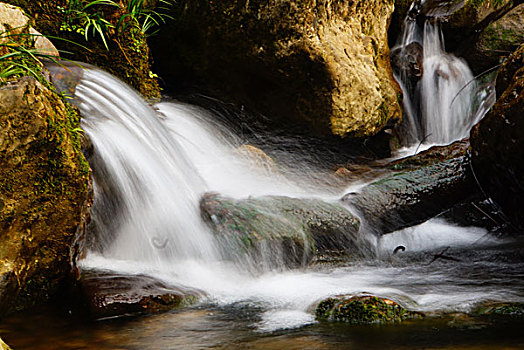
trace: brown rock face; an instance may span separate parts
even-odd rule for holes
[[[399,119],[401,115],[398,100],[400,89],[392,77],[387,40],[387,30],[394,0],[326,1],[322,2],[285,0],[253,1],[224,0],[212,1],[204,0],[190,1],[177,1],[173,15],[177,20],[161,32],[151,44],[157,68],[167,81],[176,83],[181,81],[198,86],[223,99],[247,106],[268,116],[274,124],[306,127],[313,135],[366,136],[375,134],[385,126],[388,121]]]
[[[496,103],[488,114],[471,132],[472,160],[475,172],[482,187],[493,200],[502,207],[503,212],[507,215],[511,222],[520,228],[524,228],[524,219],[522,207],[522,199],[524,193],[524,55],[524,44],[519,49],[507,59],[501,70],[497,79],[497,93],[502,92]]]
[[[78,126],[78,117],[66,107],[58,96],[30,77],[25,79],[0,87],[0,316],[8,312],[29,307],[43,300],[56,291],[59,284],[70,270],[70,249],[85,220],[88,201],[88,187],[89,169],[79,150],[79,140],[75,130]]]

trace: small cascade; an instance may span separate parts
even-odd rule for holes
[[[212,237],[200,219],[198,204],[199,196],[207,186],[184,154],[178,142],[170,136],[153,109],[132,90],[108,74],[96,69],[84,69],[82,78],[76,88],[73,101],[83,115],[82,126],[94,146],[93,154],[90,158],[94,174],[95,201],[92,212],[91,240],[89,248],[114,258],[161,263],[178,259],[196,258],[201,259],[217,259],[217,252]]]
[[[441,27],[441,19],[464,4],[463,2],[435,1],[416,1],[412,5],[404,23],[403,30],[398,43],[392,50],[392,64],[396,77],[404,93],[404,121],[398,130],[404,146],[423,144],[430,145],[435,144],[444,145],[469,136],[470,129],[481,119],[493,103],[494,91],[492,84],[479,85],[465,61],[445,51],[444,39]]]

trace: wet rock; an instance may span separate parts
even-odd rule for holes
[[[472,158],[473,168],[483,190],[499,205],[510,221],[517,227],[524,228],[524,219],[521,200],[524,192],[524,124],[524,44],[506,61],[497,78],[497,94],[504,90],[493,107],[487,115],[471,132]]]
[[[158,313],[191,304],[204,294],[200,291],[179,286],[173,286],[146,275],[128,275],[109,272],[89,270],[83,271],[77,284],[80,291],[80,295],[84,298],[83,303],[87,303],[91,316],[95,319],[99,319],[130,316],[135,315]]]
[[[507,317],[524,319],[524,303],[512,302],[497,302],[493,301],[491,302],[486,302],[472,310],[471,314],[475,316],[500,316]]]
[[[359,296],[337,296],[321,301],[316,308],[315,312],[317,320],[342,322],[354,325],[361,325],[384,324],[400,323],[409,319],[418,319],[424,317],[421,313],[410,311],[390,299],[369,295],[363,295]]]
[[[210,2],[206,0],[190,1],[177,1],[172,14],[176,20],[164,28],[151,44],[157,68],[166,80],[178,84],[185,82],[191,86],[196,86],[227,102],[234,102],[269,117],[271,126],[307,129],[309,133],[318,135],[367,136],[376,134],[389,122],[402,118],[398,98],[400,90],[391,73],[386,33],[393,6],[393,0],[373,0],[308,2],[291,0],[252,1],[224,0]]]
[[[358,241],[359,220],[351,214],[348,210],[336,203],[328,203],[318,199],[301,199],[278,196],[269,196],[236,200],[211,193],[203,195],[200,205],[202,217],[224,243],[228,254],[238,254],[232,257],[238,261],[245,261],[247,256],[254,260],[256,265],[269,268],[277,266],[298,266],[308,263],[319,252],[338,249],[350,251],[353,255],[361,253]]]
[[[422,45],[416,42],[413,42],[402,48],[399,47],[391,52],[391,60],[393,68],[399,76],[405,76],[410,78],[411,85],[414,87],[423,74],[423,49]]]
[[[9,312],[30,307],[45,300],[58,290],[60,284],[69,273],[75,252],[75,241],[82,233],[88,218],[88,209],[90,205],[89,180],[89,166],[80,152],[78,132],[74,130],[79,127],[79,117],[71,108],[66,106],[58,95],[31,78],[27,77],[0,87],[0,191],[3,204],[0,209],[0,316]]]
[[[469,158],[467,154],[467,142],[458,142],[449,146],[435,147],[414,157],[406,158],[391,164],[390,168],[396,172],[366,186],[357,193],[349,193],[342,198],[342,202],[355,208],[373,231],[378,234],[384,234],[421,223],[451,207],[458,202],[478,193],[472,178],[469,173]]]

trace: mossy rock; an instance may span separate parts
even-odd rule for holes
[[[317,307],[315,312],[317,320],[326,321],[342,322],[354,325],[377,325],[399,323],[409,319],[418,319],[423,317],[421,313],[410,311],[401,306],[397,303],[389,299],[368,295],[361,296],[342,296],[329,298],[320,302]]]
[[[27,77],[15,82],[11,82],[0,88],[0,282],[0,315],[32,306],[45,300],[55,292],[71,270],[71,263],[75,258],[75,242],[81,235],[88,216],[90,201],[89,167],[81,152],[81,138],[78,113],[63,101],[62,97],[32,78]]]
[[[344,207],[336,203],[328,203],[318,199],[303,199],[280,196],[267,196],[237,200],[212,193],[203,195],[200,206],[203,219],[213,230],[226,248],[226,253],[241,261],[253,261],[257,264],[265,267],[298,266],[309,263],[316,254],[335,249],[347,250],[353,255],[360,254],[360,249],[364,249],[365,245],[359,243],[359,220]]]
[[[472,315],[479,316],[499,316],[515,318],[524,319],[524,303],[514,302],[488,302],[475,308],[471,313]]]

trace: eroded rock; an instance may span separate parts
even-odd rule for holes
[[[435,147],[414,157],[403,159],[393,163],[389,166],[396,172],[366,186],[357,193],[349,193],[342,198],[343,202],[355,208],[364,219],[370,228],[377,234],[384,234],[421,223],[442,212],[460,201],[470,197],[478,192],[469,171],[469,158],[467,154],[468,142],[457,142],[449,146]]]
[[[374,135],[390,121],[402,118],[398,101],[400,89],[392,77],[387,40],[387,28],[393,8],[393,0],[324,1],[318,2],[287,0],[256,1],[222,0],[210,2],[206,0],[190,1],[178,1],[172,14],[176,21],[163,29],[159,36],[151,42],[157,67],[167,81],[197,85],[225,101],[232,101],[260,112],[270,118],[275,125],[292,127],[305,126],[310,132],[318,135],[357,136]]]
[[[211,193],[203,195],[200,205],[203,218],[217,235],[230,254],[239,254],[234,258],[238,261],[252,260],[257,265],[268,268],[282,266],[298,266],[308,263],[319,252],[324,252],[330,250],[346,250],[354,254],[360,254],[361,249],[365,249],[365,245],[358,243],[359,220],[343,207],[335,203],[328,203],[318,199],[301,199],[278,196],[269,196],[236,200]]]

